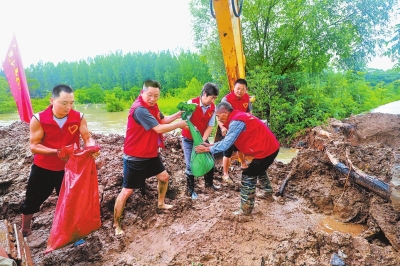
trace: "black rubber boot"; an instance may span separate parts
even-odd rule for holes
[[[211,189],[217,190],[221,187],[219,186],[217,186],[213,184],[214,174],[214,166],[209,172],[204,175],[205,185],[206,188],[213,188]]]
[[[190,195],[193,200],[198,199],[198,195],[197,194],[194,190],[194,185],[195,185],[194,181],[194,177],[195,176],[191,175],[186,174],[187,184],[187,186],[189,197]]]

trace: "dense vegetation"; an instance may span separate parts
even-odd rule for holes
[[[289,141],[298,131],[323,123],[330,117],[339,119],[370,110],[380,105],[400,99],[400,75],[398,67],[387,71],[365,68],[368,61],[375,53],[376,49],[387,45],[388,49],[383,52],[398,61],[398,27],[391,33],[388,24],[396,0],[343,0],[321,1],[291,0],[245,0],[243,4],[243,11],[241,16],[247,79],[249,83],[250,94],[255,95],[254,112],[258,117],[268,120],[273,131],[284,141]],[[70,84],[75,90],[76,101],[83,104],[104,103],[108,111],[119,111],[127,109],[138,94],[145,79],[150,78],[160,81],[163,87],[159,103],[166,114],[174,112],[178,103],[198,95],[203,84],[210,81],[218,84],[221,89],[221,97],[229,91],[218,36],[216,22],[210,15],[209,0],[191,0],[191,7],[196,46],[199,52],[182,51],[177,54],[166,51],[158,53],[127,53],[117,52],[77,62],[64,62],[57,64],[40,62],[25,69],[34,111],[39,111],[48,105],[49,93],[53,86],[60,83]],[[16,107],[5,80],[0,72],[0,113],[15,112]]]
[[[251,94],[256,95],[255,114],[269,121],[272,129],[282,140],[285,136],[289,139],[300,130],[323,123],[329,117],[342,118],[369,110],[382,104],[399,99],[398,70],[386,71],[368,70],[365,65],[376,53],[377,49],[389,48],[385,53],[398,62],[399,40],[399,24],[392,32],[389,26],[390,19],[395,11],[396,0],[332,0],[328,1],[286,0],[245,0],[243,5],[241,18],[247,77]],[[220,81],[223,72],[222,54],[215,20],[211,19],[208,0],[191,0],[191,11],[193,15],[196,46],[211,61],[209,65],[214,79]]]

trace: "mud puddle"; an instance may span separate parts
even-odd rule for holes
[[[353,237],[358,236],[363,232],[367,230],[368,226],[360,224],[344,223],[339,221],[332,217],[328,216],[329,217],[325,217],[318,223],[317,228],[317,230],[320,230],[327,233],[331,234],[335,231],[337,231],[345,234],[349,234],[353,236]]]

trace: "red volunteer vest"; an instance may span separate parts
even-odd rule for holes
[[[196,108],[191,117],[190,120],[193,124],[199,131],[202,137],[204,133],[208,126],[208,124],[215,111],[215,107],[214,103],[211,103],[210,107],[208,108],[204,114],[203,113],[202,107],[200,105],[200,101],[201,101],[200,97],[192,99],[192,103],[197,104]],[[182,136],[192,140],[193,139],[189,129],[182,129]]]
[[[237,97],[234,93],[235,92],[232,92],[226,95],[226,99],[232,106],[234,110],[238,110],[246,113],[249,106],[250,97],[246,92],[239,100]]]
[[[252,156],[256,159],[261,159],[266,157],[274,153],[279,149],[280,145],[275,136],[265,124],[260,120],[251,114],[235,110],[229,114],[227,122],[229,128],[230,122],[235,120],[244,122],[246,126],[245,130],[241,132],[234,144],[243,154]]]
[[[74,110],[70,110],[66,122],[62,128],[53,120],[52,104],[46,109],[39,113],[40,123],[42,128],[44,132],[44,136],[41,142],[42,145],[51,148],[55,149],[59,149],[64,146],[70,145],[75,143],[79,149],[80,146],[79,143],[80,138],[79,125],[80,127],[81,118],[80,113]],[[34,154],[34,164],[45,169],[55,171],[59,171],[64,170],[66,162],[62,161],[56,154],[47,155],[39,154]]]
[[[163,139],[163,135],[157,133],[151,129],[146,131],[144,127],[136,122],[133,117],[134,112],[136,108],[140,106],[146,108],[156,119],[161,124],[160,111],[157,104],[150,106],[144,102],[140,94],[132,105],[130,109],[128,118],[126,135],[124,145],[124,153],[129,156],[144,158],[153,158],[158,156],[158,147],[164,148]]]

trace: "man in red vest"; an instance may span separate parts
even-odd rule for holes
[[[215,109],[214,100],[218,97],[219,91],[218,87],[212,83],[206,83],[202,89],[201,96],[188,101],[188,103],[197,105],[196,110],[191,114],[190,120],[199,131],[203,138],[203,141],[207,142],[215,124]],[[193,138],[189,130],[183,128],[182,133],[182,145],[185,159],[186,167],[185,171],[186,175],[188,192],[192,199],[194,200],[198,198],[198,194],[194,191],[195,183],[194,177],[192,174],[190,166],[191,157],[193,146]],[[205,186],[218,191],[219,187],[213,184],[214,174],[214,166],[209,172],[204,175]]]
[[[141,92],[130,108],[124,145],[124,150],[123,161],[124,165],[123,170],[123,187],[115,202],[114,213],[114,222],[115,234],[119,235],[124,233],[121,227],[121,219],[125,204],[129,196],[133,193],[133,189],[143,189],[147,178],[154,176],[158,179],[158,209],[169,209],[174,206],[166,204],[164,201],[167,190],[169,176],[158,154],[159,148],[164,148],[163,138],[162,134],[179,128],[183,128],[187,127],[186,121],[182,120],[175,123],[170,123],[181,117],[181,111],[169,116],[164,116],[158,108],[157,101],[160,97],[160,90],[161,86],[158,81],[152,80],[147,80],[144,84]]]
[[[59,152],[62,147],[73,144],[80,146],[80,136],[83,139],[85,146],[94,146],[95,142],[92,138],[87,126],[87,122],[82,113],[72,109],[74,102],[74,95],[71,87],[62,83],[53,88],[52,95],[50,99],[51,105],[43,111],[33,115],[30,122],[30,147],[31,151],[34,155],[34,159],[29,178],[26,193],[26,198],[20,209],[22,213],[22,233],[25,237],[31,233],[31,221],[34,213],[38,212],[42,203],[50,196],[54,189],[55,189],[58,196],[64,175],[64,169],[68,158],[59,158]]]
[[[217,105],[216,114],[217,118],[228,130],[224,139],[213,144],[209,144],[205,143],[194,148],[197,153],[208,152],[213,154],[221,152],[229,148],[234,144],[239,151],[254,158],[247,168],[243,170],[241,184],[242,182],[241,193],[241,205],[239,210],[234,212],[234,214],[241,214],[248,215],[252,212],[254,205],[257,179],[261,186],[262,192],[258,197],[265,198],[271,195],[273,191],[266,171],[274,161],[279,152],[280,144],[274,135],[267,126],[261,120],[250,114],[236,110],[227,102],[222,102]]]
[[[237,79],[234,84],[234,87],[233,91],[226,95],[221,101],[230,103],[232,105],[233,109],[238,110],[243,112],[252,113],[252,105],[250,99],[250,97],[247,92],[247,81],[244,79]],[[223,152],[223,174],[222,179],[227,182],[232,183],[232,181],[229,176],[229,168],[231,161],[231,157],[233,152],[239,150],[233,145],[231,147]],[[238,151],[238,155],[242,170],[246,169],[248,167],[246,162],[245,157],[242,152]],[[218,122],[221,132],[222,136],[225,136],[227,132],[227,128],[223,126],[224,125]]]

